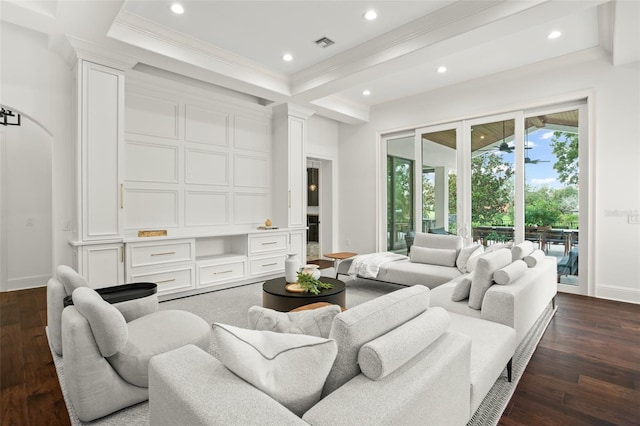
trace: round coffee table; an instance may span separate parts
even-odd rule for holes
[[[326,302],[339,305],[346,310],[346,295],[344,282],[333,278],[322,276],[319,281],[332,284],[334,288],[328,289],[321,289],[320,294],[316,295],[309,293],[297,293],[289,292],[285,290],[286,281],[284,277],[268,280],[263,283],[263,306],[277,311],[286,312],[301,306],[317,302]]]

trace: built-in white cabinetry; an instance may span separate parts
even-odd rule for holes
[[[274,217],[278,224],[289,228],[306,227],[306,144],[307,120],[314,112],[292,104],[283,104],[274,108],[274,164],[280,165],[274,171]]]
[[[307,234],[306,229],[299,229],[290,232],[289,237],[289,248],[288,253],[294,253],[298,255],[298,259],[304,264],[306,261],[306,238]]]
[[[123,139],[124,99],[124,72],[82,60],[78,64],[78,93],[79,107],[78,134],[78,174],[80,186],[79,197],[79,204],[80,211],[78,215],[79,235],[83,241],[88,241],[119,238],[120,234],[120,154]]]
[[[92,287],[102,287],[124,283],[124,257],[120,231],[121,203],[121,166],[124,125],[124,71],[82,60],[78,60],[74,73],[75,83],[76,163],[75,175],[76,187],[75,199],[76,209],[74,224],[74,237],[71,243],[75,259],[74,265],[80,274],[84,276]]]
[[[176,88],[151,85],[146,81],[128,78],[126,93],[126,118],[124,164],[124,214],[122,232],[127,237],[133,237],[141,230],[162,229],[174,234],[200,234],[225,233],[229,228],[254,229],[271,216],[271,183],[272,164],[271,111],[266,107],[248,104],[243,106],[227,103]]]
[[[124,282],[125,273],[124,254],[124,245],[121,243],[97,243],[73,247],[74,263],[73,268],[81,272],[92,288],[99,288],[113,286]]]

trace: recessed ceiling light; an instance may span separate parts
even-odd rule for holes
[[[374,10],[373,9],[366,11],[363,16],[364,18],[365,19],[371,21],[371,20],[375,20],[377,17],[377,12]]]
[[[437,72],[440,73],[445,73],[447,70],[446,66],[441,66],[437,68]]]
[[[361,93],[365,96],[369,96],[371,94],[370,90],[365,90]]]
[[[289,62],[293,60],[293,56],[291,54],[287,53],[283,55],[282,59],[285,61]]]
[[[559,31],[555,30],[551,32],[547,35],[548,40],[549,39],[555,39],[561,36],[563,34]]]
[[[176,14],[182,14],[184,13],[184,9],[182,5],[178,3],[175,3],[171,5],[171,10]]]

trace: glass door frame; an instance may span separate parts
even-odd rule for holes
[[[457,181],[462,183],[468,174],[470,183],[470,175],[463,163],[459,152],[462,141],[461,132],[462,134],[462,122],[453,122],[419,128],[415,130],[414,155],[420,162],[420,173],[415,173],[414,180],[414,188],[421,188],[415,192],[414,210],[414,230],[422,230],[422,213],[423,209],[422,202],[422,163],[423,159],[422,144],[422,135],[426,133],[432,133],[450,130],[455,130],[456,134],[456,171]],[[460,203],[461,197],[464,196],[464,185],[456,184],[456,204],[457,226],[455,233],[466,238],[464,235],[460,234],[460,219],[464,212],[462,206],[465,203]]]

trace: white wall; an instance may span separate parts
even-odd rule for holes
[[[594,151],[592,157],[594,164],[594,186],[590,195],[595,201],[594,261],[593,269],[596,296],[640,302],[640,225],[627,223],[627,212],[640,213],[640,119],[640,69],[639,65],[612,67],[610,60],[598,48],[563,57],[385,104],[372,108],[370,123],[358,126],[340,125],[340,237],[338,249],[346,249],[363,253],[374,251],[376,247],[376,133],[439,123],[548,104],[565,100],[567,95],[589,92],[593,93],[593,107]]]
[[[51,218],[51,167],[52,159],[51,154],[52,144],[50,136],[38,125],[26,117],[22,117],[20,126],[9,126],[3,129],[5,136],[3,141],[1,166],[3,170],[3,180],[5,184],[5,201],[6,261],[6,282],[0,282],[0,291],[28,288],[42,285],[49,279],[52,269]]]
[[[74,170],[71,96],[72,92],[72,72],[61,57],[48,49],[48,40],[46,36],[2,21],[0,26],[1,51],[0,80],[0,103],[10,107],[29,117],[51,135],[52,145],[52,219],[53,236],[43,236],[32,244],[52,244],[53,258],[51,264],[71,264],[71,250],[67,242],[71,233],[63,228],[65,224],[71,222],[73,207],[73,170]]]

